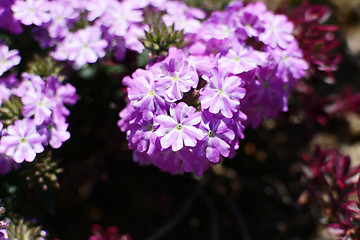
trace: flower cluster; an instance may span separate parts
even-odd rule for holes
[[[278,15],[268,11],[262,2],[245,5],[240,2],[234,2],[222,12],[215,12],[206,20],[202,22],[187,20],[186,28],[181,24],[182,18],[169,18],[167,13],[163,17],[165,23],[172,23],[179,29],[184,29],[185,37],[189,44],[182,49],[170,48],[168,55],[164,58],[148,64],[145,69],[137,69],[132,75],[124,78],[123,83],[127,88],[129,102],[125,109],[121,111],[118,125],[122,131],[126,131],[130,149],[134,150],[134,159],[141,164],[152,164],[164,171],[168,171],[174,174],[185,172],[193,172],[200,176],[211,165],[221,162],[224,158],[234,156],[238,145],[239,138],[244,138],[243,132],[246,126],[257,128],[264,119],[275,118],[279,112],[287,110],[287,100],[297,81],[304,76],[308,66],[293,35],[294,26],[285,15]],[[200,10],[188,9],[179,6],[187,17],[203,18]]]
[[[3,73],[20,62],[20,56],[17,55],[17,50],[13,50],[9,51],[7,46],[1,44],[2,55],[4,64],[0,79],[0,114],[1,118],[0,127],[1,132],[0,147],[0,173],[3,174],[10,172],[13,166],[24,161],[30,162],[34,160],[37,153],[43,152],[45,146],[49,145],[53,148],[59,148],[63,142],[69,139],[70,134],[67,130],[66,118],[70,113],[65,104],[73,105],[77,100],[76,91],[74,87],[68,83],[64,84],[56,76],[51,76],[44,78],[37,75],[23,72],[20,80],[13,74]]]
[[[301,166],[306,184],[306,188],[299,200],[299,204],[304,204],[311,200],[319,201],[325,208],[327,221],[331,222],[327,227],[330,232],[344,239],[350,239],[349,237],[357,236],[360,230],[357,224],[360,219],[360,212],[359,203],[355,201],[348,201],[350,195],[357,192],[360,197],[359,180],[360,166],[351,166],[351,160],[349,156],[343,156],[337,149],[331,150],[322,150],[317,146],[312,157],[304,154]],[[357,238],[350,238],[353,239],[359,239]],[[356,190],[356,184],[358,185]]]
[[[335,37],[338,31],[338,27],[334,25],[324,24],[331,17],[331,12],[329,8],[319,5],[313,5],[308,2],[306,2],[299,6],[294,13],[289,16],[291,20],[296,23],[295,37],[296,37],[300,44],[304,54],[304,58],[309,62],[311,76],[323,79],[325,74],[325,80],[330,83],[335,83],[333,72],[337,70],[337,66],[341,60],[341,55],[336,52],[336,48],[340,45],[340,41]]]
[[[106,53],[110,53],[119,61],[123,60],[127,49],[140,53],[143,51],[144,47],[139,39],[145,37],[145,30],[149,28],[148,24],[144,20],[144,12],[146,8],[151,8],[155,11],[160,12],[167,12],[162,16],[162,20],[168,25],[174,24],[176,29],[185,28],[187,32],[195,33],[201,26],[199,19],[205,18],[205,14],[199,10],[191,8],[182,2],[159,0],[138,1],[124,0],[126,1],[110,0],[102,0],[104,1],[90,0],[86,1],[80,0],[73,1],[67,0],[57,0],[53,1],[45,0],[16,0],[6,6],[6,10],[12,13],[7,17],[6,21],[11,21],[18,25],[22,24],[27,26],[31,26],[34,33],[34,38],[39,41],[40,45],[44,48],[52,48],[51,54],[53,58],[59,61],[65,61],[73,64],[74,68],[79,68],[88,63],[94,63],[99,59],[104,57]],[[22,31],[15,31],[16,34]]]

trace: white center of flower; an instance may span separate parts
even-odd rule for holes
[[[179,77],[178,76],[174,76],[172,77],[173,81],[174,82],[178,82],[179,81]]]
[[[181,130],[183,127],[184,126],[180,123],[179,122],[176,126],[177,131],[178,130]]]
[[[27,141],[25,137],[22,137],[20,141],[22,142],[20,143],[26,143]]]
[[[224,91],[221,89],[219,89],[218,92],[219,95],[224,95]]]
[[[238,62],[240,60],[240,56],[235,56],[234,59],[234,61]]]
[[[150,90],[148,94],[150,94],[148,95],[152,97],[155,96],[155,91],[154,90]]]
[[[212,138],[213,137],[215,136],[214,132],[211,130],[208,131],[208,136]]]

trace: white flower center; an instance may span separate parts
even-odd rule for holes
[[[155,96],[155,91],[154,90],[150,90],[148,94],[150,94],[148,95],[152,97]]]
[[[180,123],[179,122],[176,126],[177,131],[178,130],[181,130],[183,127],[184,126]]]
[[[208,136],[211,138],[215,136],[215,133],[211,130],[208,131]]]
[[[219,95],[224,95],[224,91],[221,89],[219,89],[218,92]]]
[[[173,81],[174,82],[178,82],[179,81],[179,77],[178,76],[174,76],[172,77]]]

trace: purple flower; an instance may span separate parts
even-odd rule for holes
[[[260,20],[258,16],[253,13],[248,11],[245,11],[241,14],[240,19],[240,23],[242,24],[241,28],[243,28],[245,32],[248,37],[258,37],[259,33],[260,33],[264,32],[265,28],[264,27],[264,22]]]
[[[183,148],[184,145],[189,147],[193,147],[196,145],[197,141],[202,139],[204,135],[202,131],[195,126],[201,121],[201,116],[199,112],[195,112],[195,108],[191,106],[190,107],[185,103],[181,102],[178,104],[173,104],[170,108],[170,116],[164,115],[160,115],[155,118],[155,124],[159,124],[159,128],[153,133],[160,137],[161,148],[168,149],[171,145],[173,151],[177,151]]]
[[[0,78],[0,104],[2,104],[2,101],[5,100],[9,100],[10,96],[13,94],[13,90],[18,82],[17,78],[16,77],[17,73],[13,73],[4,78]]]
[[[71,105],[75,104],[78,98],[76,94],[76,89],[71,84],[67,83],[63,85],[59,80],[58,78],[53,77],[50,77],[46,78],[46,95],[55,100],[56,104],[54,108],[53,109],[53,116],[52,114],[53,121],[57,122],[60,121],[60,122],[65,121],[65,116],[69,116],[70,112],[65,106],[65,104]]]
[[[177,151],[179,152],[174,152],[170,149],[166,149],[166,150],[159,152],[151,157],[153,165],[158,167],[161,171],[168,172],[169,172],[174,175],[183,173],[183,168],[182,164],[183,164],[181,152],[183,150]]]
[[[168,63],[163,62],[161,66],[162,73],[157,77],[156,82],[156,88],[159,90],[165,90],[166,92],[167,100],[173,102],[182,98],[184,93],[188,92],[191,88],[195,88],[198,83],[198,76],[193,66],[189,66],[188,62],[184,60],[180,61],[174,58],[171,58]]]
[[[36,153],[44,152],[44,148],[42,144],[45,140],[45,136],[41,136],[36,130],[36,126],[33,120],[27,119],[21,120],[16,120],[14,125],[9,125],[6,130],[6,135],[2,136],[1,141],[1,145],[5,146],[5,154],[14,159],[16,163],[21,163],[25,160],[26,161],[31,162],[35,159]]]
[[[14,167],[17,168],[18,166],[18,164],[14,162],[15,161],[11,158],[3,154],[0,154],[0,174],[3,175],[8,173],[8,172],[12,171]]]
[[[77,18],[79,15],[71,5],[64,4],[64,2],[60,1],[54,1],[49,3],[50,5],[50,14],[52,19],[50,24],[47,29],[48,29],[49,35],[52,38],[61,38],[66,36],[69,32],[69,30],[68,21]]]
[[[163,14],[162,19],[167,26],[174,24],[176,30],[184,30],[184,33],[197,33],[202,27],[202,23],[197,19],[202,19],[205,17],[205,13],[199,9],[191,8],[183,2],[179,1],[167,1],[162,8],[164,10],[168,13],[164,15]]]
[[[278,64],[277,71],[277,76],[285,82],[288,82],[292,86],[294,86],[295,82],[299,79],[305,76],[306,70],[310,68],[307,63],[303,58],[303,55],[301,50],[298,46],[297,42],[293,42],[288,45],[287,49],[283,50],[278,48],[273,49],[275,50],[270,50],[271,56],[273,56]]]
[[[1,44],[0,45],[0,63],[1,61],[0,68],[0,77],[5,72],[12,68],[14,66],[19,64],[21,59],[21,58],[18,54],[18,50],[9,50],[8,46]]]
[[[294,36],[292,34],[294,28],[294,24],[292,22],[288,21],[286,16],[284,15],[276,15],[270,12],[267,12],[265,19],[266,23],[265,28],[265,32],[261,33],[259,37],[261,41],[262,41],[266,44],[274,48],[278,46],[282,48],[282,49],[286,49],[289,43],[295,40]]]
[[[49,5],[48,1],[44,0],[16,0],[14,4],[13,6],[12,4],[12,9],[14,13],[14,18],[19,20],[25,25],[29,25],[33,24],[39,26],[50,21],[51,17],[49,13],[48,14],[49,9]]]
[[[158,90],[158,88],[155,88],[155,77],[153,72],[141,69],[137,69],[132,76],[134,78],[126,77],[123,80],[123,84],[128,86],[128,97],[134,107],[140,111],[143,115],[143,119],[151,119],[156,112],[156,115],[163,113],[168,110],[167,104],[165,100],[165,93]]]
[[[61,147],[63,142],[67,141],[70,137],[70,133],[67,131],[68,125],[65,121],[65,119],[61,120],[56,121],[58,122],[53,121],[49,121],[43,124],[38,131],[42,133],[41,134],[46,136],[47,140],[51,147],[57,149]]]
[[[14,18],[13,13],[11,9],[11,7],[14,2],[14,0],[7,0],[5,1],[0,1],[0,29],[4,29],[14,34],[18,34],[22,33],[23,30],[21,25],[20,22],[15,19]]]
[[[75,62],[75,67],[78,68],[88,63],[94,63],[100,58],[104,57],[106,53],[105,50],[108,44],[106,40],[101,39],[101,32],[100,28],[95,26],[91,26],[84,29],[79,30],[73,34],[68,36],[69,40],[64,39],[64,44],[66,44],[65,49],[68,54],[67,58],[70,60]]]
[[[272,66],[267,66],[257,70],[257,78],[247,82],[246,87],[247,94],[243,100],[242,109],[248,117],[247,122],[248,125],[252,125],[253,128],[257,128],[260,123],[262,122],[263,118],[267,118],[271,119],[276,117],[279,111],[287,111],[287,102],[288,92],[285,86],[286,86],[280,79],[276,77],[276,67]]]
[[[154,152],[156,136],[153,134],[154,130],[153,121],[152,119],[150,120],[141,120],[131,125],[127,133],[127,139],[129,142],[129,148],[135,150],[140,153],[144,153],[151,154]]]
[[[240,100],[244,97],[246,92],[245,88],[241,87],[242,83],[241,79],[236,76],[229,76],[228,72],[222,71],[218,71],[220,70],[216,67],[211,70],[211,77],[203,76],[204,79],[208,82],[206,86],[200,91],[200,95],[199,99],[201,103],[202,109],[209,109],[210,113],[216,114],[220,112],[227,118],[231,118],[233,116],[233,112],[237,112],[240,106]]]
[[[255,50],[251,47],[247,47],[235,42],[232,47],[225,56],[221,57],[218,62],[220,68],[224,68],[227,71],[232,73],[237,74],[255,69],[257,65],[261,65],[265,60],[264,53]]]
[[[130,1],[126,1],[122,2],[113,1],[111,2],[101,18],[101,21],[104,26],[108,28],[108,32],[113,35],[118,36],[126,36],[128,28],[132,24],[136,23],[140,23],[143,19],[143,12],[139,10],[135,10],[131,5]]]
[[[200,153],[202,156],[204,152],[206,156],[211,162],[219,162],[221,156],[228,157],[230,152],[230,143],[235,137],[235,133],[227,126],[231,126],[231,120],[225,119],[221,116],[212,114],[207,111],[203,111],[202,120],[199,127],[205,134],[205,138],[201,140],[200,146],[201,150]]]
[[[37,91],[34,89],[30,89],[30,90],[26,92],[22,99],[21,99],[24,105],[23,110],[23,115],[28,118],[34,116],[35,124],[38,125],[42,124],[45,121],[49,119],[56,104],[56,102],[54,98],[50,98],[47,96],[41,91]]]

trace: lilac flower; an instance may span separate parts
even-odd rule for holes
[[[120,2],[113,1],[115,2],[110,2],[110,4],[106,10],[101,18],[101,23],[106,27],[108,27],[108,32],[113,35],[118,36],[126,36],[129,26],[135,23],[140,23],[143,19],[142,15],[143,15],[142,11],[134,9],[131,5],[130,1]]]
[[[182,155],[180,154],[181,150],[178,152],[174,152],[169,149],[166,149],[165,151],[159,152],[154,156],[151,157],[153,165],[158,167],[161,171],[168,172],[169,172],[174,175],[181,174],[183,173],[183,166]]]
[[[100,58],[104,57],[106,53],[105,50],[108,44],[105,40],[101,39],[101,32],[100,28],[95,26],[91,26],[84,29],[79,30],[69,37],[70,39],[69,41],[65,41],[66,45],[65,48],[68,53],[68,59],[75,62],[75,65],[77,68],[82,66],[87,63],[94,63]]]
[[[204,79],[208,82],[205,88],[201,89],[199,98],[201,105],[203,109],[209,109],[210,113],[216,114],[220,112],[227,118],[231,118],[233,116],[233,112],[237,112],[239,108],[240,104],[240,100],[244,97],[246,92],[245,88],[241,87],[242,83],[241,79],[236,76],[229,76],[228,72],[221,71],[216,67],[211,70],[211,77],[203,76]]]
[[[131,25],[128,30],[125,39],[125,46],[130,50],[140,53],[142,53],[144,49],[144,46],[139,39],[143,38],[145,35],[145,31],[144,33],[145,27],[143,27],[135,25]]]
[[[293,42],[295,38],[292,34],[294,27],[293,23],[287,20],[287,17],[284,15],[276,15],[270,12],[267,12],[265,20],[266,22],[265,32],[261,33],[259,37],[261,41],[262,41],[266,44],[274,48],[277,46],[281,47],[282,49],[286,49],[288,45],[288,43]]]
[[[247,121],[247,125],[252,125],[253,128],[256,128],[262,122],[263,118],[267,118],[271,119],[276,117],[279,111],[287,111],[287,101],[288,93],[286,90],[285,85],[280,79],[275,76],[276,70],[273,66],[267,66],[257,70],[257,80],[253,79],[253,80],[246,83],[246,88],[247,94],[243,100],[242,109],[248,117]]]
[[[65,106],[65,104],[71,105],[75,104],[78,98],[76,94],[76,89],[71,84],[67,83],[63,85],[59,80],[58,78],[53,77],[49,77],[47,78],[46,79],[46,95],[49,96],[55,100],[56,104],[54,108],[53,109],[52,119],[56,122],[61,121],[59,122],[65,121],[65,116],[69,116],[70,112]]]
[[[180,153],[182,157],[183,168],[185,172],[193,172],[198,176],[202,176],[205,171],[211,166],[212,162],[210,162],[204,155],[201,155],[194,151],[189,151],[191,150],[187,148],[180,151]]]
[[[89,21],[93,21],[97,18],[103,15],[110,3],[110,1],[104,1],[92,0],[88,0],[86,5],[85,6],[86,10],[88,11],[87,18]]]
[[[163,14],[162,19],[167,26],[174,24],[176,30],[184,30],[184,33],[197,33],[202,27],[202,23],[197,19],[202,19],[205,17],[205,13],[199,9],[191,8],[187,6],[184,2],[176,1],[167,1],[162,8],[164,10],[168,13],[164,15]]]
[[[153,134],[154,130],[153,121],[152,119],[150,120],[141,120],[131,125],[127,133],[127,139],[129,142],[129,148],[135,150],[140,153],[146,153],[149,155],[153,154],[155,150],[155,146],[156,136]]]
[[[5,154],[13,158],[15,162],[20,163],[24,161],[32,162],[35,158],[36,154],[45,150],[42,144],[45,140],[45,136],[40,136],[36,130],[36,126],[34,121],[30,119],[24,119],[22,120],[16,120],[14,124],[7,127],[6,131],[6,135],[2,136],[1,141],[1,145],[5,146]]]
[[[172,105],[170,108],[170,116],[164,115],[160,115],[155,118],[155,124],[159,124],[159,128],[153,133],[160,137],[161,148],[168,149],[171,145],[173,151],[177,151],[183,148],[184,145],[189,147],[193,147],[196,145],[197,141],[203,139],[203,132],[195,126],[201,121],[201,117],[199,112],[195,112],[195,108],[191,106],[190,107],[185,103],[181,102],[176,105]]]
[[[18,84],[18,80],[16,77],[16,75],[18,74],[14,73],[7,76],[8,77],[0,78],[0,104],[1,104],[3,100],[9,100],[10,96],[13,94],[13,90],[16,86]]]
[[[255,69],[257,65],[261,65],[265,61],[265,57],[263,53],[255,50],[250,47],[246,47],[238,43],[234,43],[232,47],[225,56],[221,57],[218,62],[220,68],[225,68],[229,72],[234,74],[238,74],[244,72]]]
[[[161,91],[162,90],[166,90],[167,101],[174,102],[177,100],[179,100],[183,97],[183,93],[190,91],[191,88],[195,88],[198,83],[198,76],[193,66],[189,66],[188,62],[184,60],[183,61],[179,61],[174,58],[169,60],[169,63],[164,62],[161,66],[162,73],[156,80],[156,88]]]
[[[18,87],[15,89],[14,90],[14,94],[15,94],[20,97],[22,97],[29,91],[40,91],[40,93],[45,86],[45,83],[41,77],[35,74],[32,74],[24,72],[21,76],[22,76],[22,80]]]
[[[49,119],[56,104],[56,102],[54,98],[50,98],[47,96],[41,91],[35,91],[35,89],[31,89],[31,90],[26,92],[24,96],[21,99],[24,105],[23,108],[23,115],[28,118],[34,116],[35,124],[38,125],[42,124],[45,121]]]
[[[67,141],[70,137],[70,133],[67,131],[68,125],[65,121],[59,121],[55,122],[50,120],[50,121],[43,124],[43,128],[41,132],[43,135],[47,136],[47,140],[51,147],[55,149],[57,149],[61,147],[63,142]]]
[[[230,141],[235,138],[235,133],[227,126],[231,126],[229,119],[225,119],[221,116],[212,114],[207,111],[202,111],[202,120],[199,127],[202,131],[206,133],[200,144],[201,151],[200,152],[202,156],[205,152],[205,156],[212,162],[219,162],[221,156],[228,157],[230,152]]]
[[[71,5],[64,4],[64,2],[60,1],[54,1],[49,3],[50,5],[50,14],[52,19],[50,24],[47,29],[48,29],[49,35],[52,38],[61,38],[66,36],[69,32],[68,21],[77,18],[79,15]]]
[[[21,58],[18,54],[18,50],[9,50],[8,46],[1,44],[0,45],[0,76],[2,76],[4,72],[8,71],[10,69],[14,66],[19,64],[21,59]]]
[[[123,83],[128,86],[128,98],[132,101],[132,105],[137,109],[143,114],[143,118],[147,120],[152,118],[155,113],[160,114],[167,110],[167,104],[165,100],[165,93],[158,90],[155,85],[155,77],[153,72],[141,69],[139,69],[134,72],[132,76],[134,78],[126,77],[123,79]]]
[[[288,45],[287,49],[284,50],[277,48],[270,50],[271,56],[273,56],[278,64],[277,71],[277,76],[285,82],[289,82],[290,86],[294,86],[295,82],[290,80],[297,80],[305,76],[306,71],[309,67],[307,63],[303,58],[303,55],[301,50],[298,46],[297,42],[293,42]]]
[[[20,20],[23,24],[28,25],[34,24],[35,25],[39,26],[50,21],[51,17],[49,13],[48,14],[49,8],[49,2],[46,0],[16,0],[14,4],[13,6],[12,4],[12,9],[14,13],[14,18]]]
[[[243,28],[245,32],[248,37],[258,37],[259,33],[260,33],[264,32],[265,28],[264,27],[264,22],[260,20],[258,16],[251,12],[245,11],[241,14],[240,18],[241,28]]]

